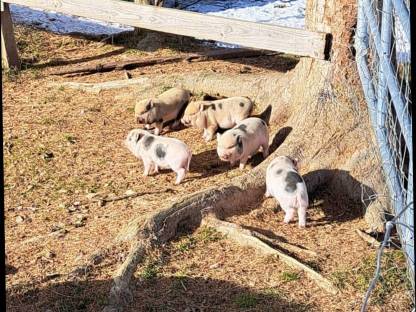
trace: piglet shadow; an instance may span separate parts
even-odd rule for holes
[[[232,169],[229,163],[221,161],[218,156],[216,149],[204,151],[193,155],[190,166],[190,172],[199,173],[201,174],[200,178],[203,178],[217,175]]]

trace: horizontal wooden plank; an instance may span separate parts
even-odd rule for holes
[[[129,2],[114,0],[9,0],[5,2],[31,7],[55,11],[61,13],[90,18],[103,21],[119,23],[126,25],[181,35],[194,37],[199,39],[212,40],[249,47],[282,52],[302,56],[307,56],[320,59],[325,59],[325,52],[326,34],[321,32],[314,32],[306,30],[238,20],[173,9],[137,4]]]

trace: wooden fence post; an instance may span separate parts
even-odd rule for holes
[[[5,69],[11,68],[20,69],[20,62],[14,36],[13,26],[9,6],[9,4],[1,1],[1,43],[2,63],[2,67],[7,68]]]

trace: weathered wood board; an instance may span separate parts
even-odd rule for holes
[[[173,9],[137,4],[129,2],[113,0],[9,0],[8,3],[44,9],[103,21],[119,23],[136,27],[198,38],[198,39],[213,40],[249,47],[287,53],[300,56],[307,56],[320,59],[325,59],[325,51],[327,34],[323,32],[316,32],[300,29],[238,20]]]

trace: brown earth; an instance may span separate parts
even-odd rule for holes
[[[95,82],[124,79],[124,72],[112,72],[71,78],[48,75],[53,70],[74,67],[81,63],[92,64],[141,56],[165,56],[209,49],[195,41],[170,38],[163,47],[153,52],[143,52],[133,48],[134,40],[115,45],[54,34],[18,25],[15,30],[18,46],[26,68],[19,74],[3,71],[3,134],[6,247],[9,265],[6,277],[8,311],[100,311],[107,302],[112,274],[127,255],[128,244],[112,245],[122,227],[134,217],[151,212],[165,204],[202,189],[226,183],[245,172],[219,161],[215,149],[215,141],[206,144],[196,129],[186,129],[166,134],[184,140],[193,150],[191,169],[182,185],[174,186],[174,173],[165,171],[156,176],[142,177],[143,166],[121,144],[129,129],[135,128],[132,102],[119,102],[118,97],[131,91],[125,89],[106,91],[96,94],[51,87],[50,82],[71,81]],[[136,272],[136,286],[133,304],[126,310],[135,311],[358,311],[365,291],[373,274],[375,250],[356,235],[354,230],[366,228],[361,205],[353,204],[322,188],[310,198],[315,204],[308,215],[309,227],[305,230],[298,229],[296,224],[282,225],[283,216],[273,199],[263,200],[249,213],[233,217],[228,220],[319,253],[317,258],[294,255],[333,281],[342,291],[336,296],[328,295],[300,272],[293,271],[277,259],[258,255],[251,249],[239,247],[209,228],[185,230],[182,236],[159,249]],[[270,73],[283,75],[296,65],[297,59],[289,56],[272,56],[247,59],[157,65],[129,71],[134,78],[144,75],[209,72],[244,75]],[[405,262],[400,251],[390,248],[385,259],[384,282],[379,284],[370,311],[408,311],[412,305],[405,276]],[[144,195],[135,198],[112,202],[103,205],[93,202],[95,198],[118,196],[130,190]],[[96,264],[92,270],[75,278],[68,274],[84,263],[97,250]],[[168,86],[161,85],[143,92],[143,97],[159,93]],[[277,123],[270,127],[271,138],[280,130]]]

